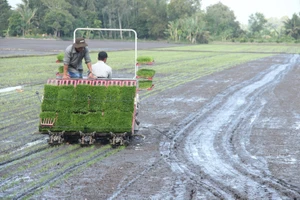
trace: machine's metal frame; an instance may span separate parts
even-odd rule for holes
[[[133,32],[135,36],[134,46],[135,54],[135,60],[134,64],[135,74],[133,78],[134,79],[136,79],[138,67],[136,63],[137,63],[137,32],[135,30],[131,29],[118,29],[102,28],[76,28],[73,33],[73,43],[75,43],[76,39],[76,32],[79,31],[87,31],[91,30],[92,32],[92,30],[97,31],[116,31],[121,32],[119,31],[128,32]],[[116,77],[115,79],[117,79]]]

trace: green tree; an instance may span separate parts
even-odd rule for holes
[[[82,0],[84,1],[76,0],[77,1],[71,0],[67,0],[71,6],[71,7],[67,9],[71,15],[75,18],[74,27],[93,27],[93,22],[96,20],[100,20],[99,16],[103,15],[102,14],[101,11],[103,7],[102,1],[100,0]]]
[[[156,39],[165,37],[164,36],[164,32],[166,29],[168,24],[167,21],[167,6],[166,2],[157,0],[147,0],[149,1],[145,1],[143,12],[140,12],[140,13],[139,17],[144,20],[144,25],[147,29],[148,37],[151,38]]]
[[[60,11],[70,9],[71,7],[70,3],[66,2],[68,1],[60,0],[50,0],[52,1],[46,0],[42,0],[43,4],[51,10],[53,11],[62,10]]]
[[[68,11],[74,8],[68,1],[62,0],[52,0],[50,1],[46,0],[42,0],[45,6],[49,9],[45,16],[44,15],[43,23],[45,23],[46,24],[47,32],[53,34],[54,37],[71,36],[72,36],[74,28],[74,22],[75,20],[71,13]],[[77,12],[81,14],[81,11]],[[81,19],[80,17],[77,18]]]
[[[249,17],[248,23],[249,25],[249,29],[253,36],[255,33],[259,33],[265,28],[265,24],[267,23],[267,21],[265,17],[262,13],[256,12],[255,14],[251,14]]]
[[[36,8],[32,10],[29,6],[29,1],[27,0],[22,0],[23,4],[17,4],[17,11],[20,15],[22,20],[22,28],[23,36],[27,35],[29,30],[31,27],[31,21],[33,17],[34,17],[37,10]]]
[[[108,0],[102,10],[103,14],[103,17],[104,25],[109,28],[117,28],[121,29],[126,27],[126,16],[130,15],[130,11],[132,10],[132,5],[130,0]],[[121,39],[123,39],[123,33],[121,30],[119,34]],[[114,32],[109,32],[109,37],[112,37],[113,33]]]
[[[229,9],[229,7],[219,2],[219,3],[207,7],[206,16],[205,16],[207,24],[208,31],[213,35],[215,36],[219,36],[223,39],[221,40],[226,40],[233,37],[237,37],[240,34],[241,30],[239,23],[239,22],[236,21],[236,18],[233,11]]]
[[[165,32],[166,35],[168,35],[170,40],[175,41],[175,42],[180,41],[182,33],[182,32],[180,25],[180,20],[174,20],[176,21],[171,21],[168,23],[168,27]]]
[[[10,36],[17,36],[22,35],[22,28],[21,23],[22,25],[22,20],[20,14],[16,11],[12,11],[12,15],[10,16],[8,22],[9,20],[9,25],[7,33]]]
[[[284,17],[280,19],[276,18],[271,18],[267,19],[267,23],[265,25],[265,30],[266,36],[268,36],[275,40],[276,38],[277,42],[281,37],[285,35],[284,28],[284,21],[286,20]]]
[[[169,39],[173,40],[176,42],[181,40],[181,38],[190,42],[191,43],[208,43],[209,39],[209,33],[206,29],[206,25],[203,14],[199,12],[199,13],[193,15],[193,16],[180,19],[168,23],[168,29],[166,30],[166,34],[169,35]]]
[[[130,28],[136,30],[138,34],[139,38],[151,38],[155,39],[160,38],[164,38],[164,32],[167,27],[167,14],[166,10],[167,6],[166,1],[162,0],[109,0],[101,3],[101,13],[100,19],[104,28]],[[116,37],[116,32],[110,32],[108,35],[109,38]],[[123,34],[121,31],[118,37],[123,38]],[[131,37],[130,32],[127,36]],[[98,7],[100,4],[96,4]]]
[[[174,21],[174,20],[182,18],[187,17],[194,15],[197,11],[200,11],[201,0],[170,0],[170,2],[167,7],[169,21]]]
[[[148,10],[147,5],[149,0],[131,0],[130,3],[132,8],[131,9],[131,14],[126,16],[127,20],[126,18],[127,23],[126,23],[128,28],[131,28],[137,31],[139,38],[148,38],[149,36],[149,30],[147,26],[146,27],[147,22],[147,18],[148,16],[144,13]]]
[[[9,26],[9,20],[8,20],[11,15],[12,15],[11,8],[8,3],[7,0],[0,0],[0,37],[4,36],[7,31],[7,30]]]
[[[41,34],[46,33],[47,27],[43,22],[43,20],[46,14],[47,13],[49,12],[49,8],[42,2],[44,1],[38,0],[29,0],[29,6],[31,10],[37,9],[37,10],[33,19],[32,20],[32,27],[33,33],[39,33]]]
[[[297,40],[298,39],[300,38],[300,18],[297,14],[293,14],[292,18],[291,19],[287,19],[284,23],[284,24],[286,31],[286,35],[290,36]]]
[[[96,0],[82,0],[84,10],[88,10],[94,12],[96,12],[96,8],[95,3],[96,5]]]
[[[104,22],[107,28],[116,28],[117,14],[117,10],[115,6],[115,0],[108,0],[106,5],[102,8],[103,18],[104,18]],[[112,38],[113,36],[113,32],[109,32],[109,37]],[[105,20],[106,19],[108,20]]]
[[[121,29],[124,27],[124,23],[125,23],[123,19],[125,15],[130,14],[130,11],[132,8],[129,1],[127,0],[118,0],[118,3],[116,5],[116,12],[118,13],[116,13],[118,24],[118,28]],[[123,34],[121,30],[120,33],[120,38],[123,39]]]
[[[60,37],[69,34],[74,30],[73,24],[74,20],[74,17],[70,14],[67,12],[60,10],[52,10],[46,14],[44,21],[52,31],[55,37]]]
[[[202,15],[195,15],[184,20],[183,22],[183,26],[182,31],[183,29],[186,33],[186,39],[192,43],[198,43],[196,42],[203,43],[208,43],[208,39],[210,38],[205,38],[209,35],[207,35],[207,31],[205,29],[205,23],[203,19]]]

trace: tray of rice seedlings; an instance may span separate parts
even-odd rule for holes
[[[124,80],[124,84],[116,85],[106,84],[100,85],[92,84],[97,82],[97,80],[90,80],[88,84],[79,84],[81,80],[75,80],[63,81],[59,80],[52,82],[56,85],[50,85],[46,84],[44,87],[44,98],[41,106],[40,121],[39,129],[40,133],[48,133],[50,137],[49,140],[49,144],[57,144],[62,143],[65,139],[83,142],[82,134],[86,137],[93,137],[94,140],[102,139],[106,140],[115,137],[127,137],[128,134],[134,134],[134,123],[136,114],[135,103],[136,94],[137,90],[136,85],[129,85],[128,80]],[[113,84],[114,80],[106,80],[112,82]]]
[[[56,63],[60,63],[63,62],[64,54],[62,51],[61,53],[57,54],[56,59],[57,57]]]
[[[138,86],[139,91],[144,90],[152,90],[154,86],[153,82],[151,81],[153,80],[139,80],[138,84],[139,88]]]
[[[145,79],[152,80],[152,79],[155,74],[155,70],[151,69],[139,69],[137,72],[137,77],[135,78],[141,79]]]
[[[58,67],[58,72],[56,73],[56,77],[57,79],[61,79],[64,71],[64,66],[62,65]]]
[[[137,63],[138,67],[140,65],[153,65],[154,63],[154,58],[150,56],[139,56],[137,59]]]
[[[59,73],[63,73],[64,69],[64,66],[62,65],[58,67],[58,71]]]

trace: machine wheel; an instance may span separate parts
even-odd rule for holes
[[[51,145],[58,145],[63,143],[64,141],[64,132],[66,131],[60,132],[54,132],[54,133],[50,131],[48,131],[49,135],[49,137],[48,144]]]
[[[122,134],[117,134],[111,133],[112,137],[111,141],[110,139],[110,143],[112,147],[113,148],[114,148],[118,146],[128,146],[130,142],[129,143],[130,139],[130,134],[129,134],[126,132]]]
[[[95,139],[95,132],[91,133],[82,133],[80,130],[80,137],[79,142],[81,146],[86,146],[94,144],[96,140]]]

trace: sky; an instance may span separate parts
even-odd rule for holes
[[[238,21],[243,24],[248,24],[249,15],[259,12],[264,14],[265,18],[270,18],[274,17],[279,19],[284,16],[291,18],[294,13],[300,14],[300,0],[202,0],[202,9],[204,9],[208,6],[215,4],[219,2],[229,7],[234,13]],[[8,0],[9,5],[15,8],[17,4],[23,2],[20,0]]]
[[[294,13],[300,14],[300,0],[202,0],[202,8],[206,8],[206,7],[217,3],[220,2],[225,5],[229,7],[234,13],[236,17],[237,21],[238,21],[243,24],[248,24],[249,15],[259,12],[264,14],[265,18],[279,18],[279,19],[284,16],[288,16],[290,19]]]

